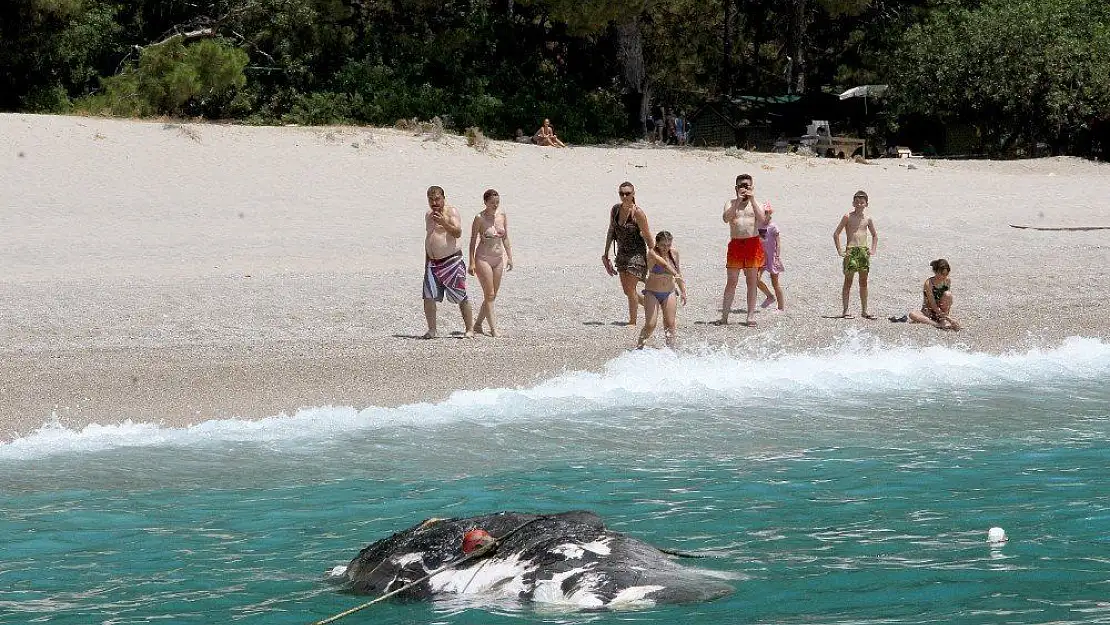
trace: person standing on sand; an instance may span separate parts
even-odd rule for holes
[[[484,300],[473,326],[474,332],[483,333],[482,324],[485,319],[489,322],[490,336],[494,337],[498,336],[492,307],[497,295],[504,271],[513,269],[511,246],[506,213],[498,212],[500,198],[499,193],[493,189],[489,189],[483,194],[484,210],[476,215],[472,223],[472,234],[470,244],[470,275],[477,275],[484,294]]]
[[[660,231],[656,236],[654,247],[646,253],[651,268],[647,275],[644,291],[645,325],[640,334],[637,348],[642,349],[655,329],[661,313],[663,319],[665,343],[670,348],[674,348],[677,332],[676,315],[679,298],[684,306],[687,300],[685,281],[680,273],[680,260],[678,250],[673,247],[673,237],[669,231]],[[678,296],[674,296],[677,286]]]
[[[683,146],[687,145],[689,127],[684,110],[675,118],[675,133],[678,145]]]
[[[669,140],[669,136],[670,126],[668,122],[669,113],[665,107],[660,107],[660,113],[657,119],[657,138],[659,143],[664,146],[668,144]]]
[[[765,208],[757,202],[754,192],[754,180],[750,174],[741,174],[736,179],[735,192],[737,197],[726,202],[722,216],[723,221],[729,225],[731,237],[727,250],[726,261],[727,278],[722,301],[722,316],[716,325],[727,325],[740,273],[744,272],[746,284],[747,319],[744,325],[754,326],[754,313],[759,271],[765,264],[764,249],[757,230],[766,222]]]
[[[644,281],[647,267],[647,251],[648,243],[653,241],[646,215],[636,203],[634,185],[626,181],[619,186],[618,191],[621,202],[612,207],[602,259],[605,269],[611,276],[619,274],[622,288],[628,300],[629,321],[627,325],[636,326],[638,309],[643,303],[643,296],[637,292],[638,283]],[[610,247],[616,243],[616,253],[614,261],[610,261],[609,255]]]
[[[464,335],[468,338],[473,337],[472,309],[467,296],[465,278],[467,272],[459,243],[462,234],[461,221],[458,210],[454,207],[446,204],[444,190],[438,186],[430,186],[427,192],[429,209],[425,215],[426,228],[425,247],[425,267],[422,293],[428,331],[422,338],[431,339],[437,336],[437,302],[442,302],[445,295],[450,302],[458,303],[464,322]]]
[[[868,313],[867,303],[868,299],[868,277],[870,266],[870,257],[877,253],[878,237],[873,220],[864,212],[869,203],[867,193],[861,190],[854,194],[852,212],[843,216],[833,235],[835,245],[838,253],[843,259],[844,280],[842,290],[842,318],[853,318],[848,313],[850,293],[854,274],[859,274],[859,290],[862,318],[875,319],[875,316]],[[846,248],[842,248],[839,236],[843,231],[846,236]],[[870,247],[867,243],[868,231],[871,236]]]
[[[665,129],[667,137],[664,143],[669,144],[673,142],[677,143],[677,128],[676,117],[674,113],[674,109],[673,108],[665,114]]]
[[[772,217],[773,211],[769,205],[764,208],[766,223],[758,229],[764,250],[765,264],[759,271],[760,277],[758,284],[759,290],[765,294],[766,298],[761,304],[760,308],[767,308],[777,302],[777,309],[780,313],[785,310],[785,304],[784,295],[780,283],[780,274],[785,270],[780,255],[781,247],[780,240],[780,232]],[[769,274],[773,289],[773,293],[762,280],[762,275],[765,271]]]

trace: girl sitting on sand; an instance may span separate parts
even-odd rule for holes
[[[470,275],[477,275],[484,294],[484,300],[474,324],[474,332],[483,333],[482,322],[488,320],[490,336],[497,337],[493,305],[501,283],[503,272],[513,268],[512,254],[506,213],[498,211],[500,198],[497,190],[489,189],[483,193],[484,209],[475,216],[472,225],[472,235],[470,245]]]
[[[956,331],[960,330],[960,325],[950,314],[954,299],[951,291],[950,266],[946,259],[938,259],[929,263],[935,275],[925,281],[923,287],[923,303],[920,311],[912,311],[900,318],[891,318],[891,321],[900,322],[909,321],[915,323],[929,324],[939,329]]]
[[[639,337],[638,348],[642,349],[657,325],[660,309],[662,313],[666,346],[673,348],[676,334],[676,315],[678,298],[684,306],[687,300],[685,283],[680,273],[679,251],[673,247],[673,236],[667,231],[660,231],[655,238],[655,246],[647,251],[647,262],[649,268],[644,291],[645,324]],[[676,285],[679,295],[675,296]]]
[[[785,301],[778,277],[785,269],[780,257],[780,236],[778,227],[772,220],[773,209],[768,205],[764,210],[766,218],[765,224],[757,229],[764,250],[765,264],[760,270],[760,279],[757,286],[766,297],[760,308],[767,308],[777,302],[777,310],[781,312],[785,310]],[[767,272],[770,276],[773,289],[773,293],[761,279],[763,272]]]

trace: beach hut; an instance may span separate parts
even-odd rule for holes
[[[704,104],[690,118],[691,130],[690,145],[723,147],[738,146],[748,149],[771,150],[775,143],[775,136],[782,133],[782,129],[777,127],[776,120],[782,117],[801,98],[796,95],[777,96],[740,96],[727,100]]]
[[[737,134],[741,125],[746,122],[727,102],[705,104],[689,117],[690,133],[688,145],[726,147],[737,145]]]

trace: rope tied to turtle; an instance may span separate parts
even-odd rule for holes
[[[328,625],[401,593],[445,571],[457,568],[470,561],[493,553],[502,543],[525,527],[542,519],[544,517],[537,517],[519,525],[501,537],[496,539],[491,542],[477,546],[473,551],[458,560],[446,564],[413,581],[407,583],[398,588],[372,600],[345,611],[315,622],[311,625]]]

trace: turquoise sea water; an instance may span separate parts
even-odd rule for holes
[[[422,604],[387,602],[346,618],[341,623],[1001,623],[1110,623],[1110,343],[1077,338],[1044,349],[999,356],[954,349],[887,347],[856,337],[840,347],[803,354],[750,354],[722,349],[680,354],[653,350],[619,356],[600,374],[570,373],[532,388],[455,393],[447,402],[382,409],[319,408],[257,422],[215,421],[183,430],[136,424],[71,431],[52,426],[0,448],[0,623],[105,624],[144,623],[312,623],[368,599],[339,593],[322,578],[369,543],[432,516],[469,516],[504,509],[537,512],[590,509],[604,517],[612,528],[662,547],[706,556],[685,563],[714,571],[735,586],[733,596],[711,603],[592,613],[471,597]],[[985,541],[990,526],[1004,527],[1011,540],[1000,548]]]

